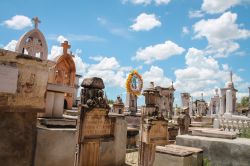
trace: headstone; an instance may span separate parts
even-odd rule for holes
[[[191,124],[191,119],[189,115],[189,109],[190,108],[187,107],[183,108],[183,109],[177,120],[177,122],[179,126],[180,130],[180,134],[182,135],[184,134],[188,134],[189,125]]]
[[[139,166],[153,166],[154,161],[155,157],[155,149],[156,145],[166,145],[168,142],[168,120],[165,119],[156,106],[156,98],[159,94],[159,92],[154,88],[153,83],[151,87],[143,91],[143,95],[145,96],[145,104],[147,105],[142,107],[142,112],[141,133],[140,137],[139,158]]]
[[[78,120],[77,128],[78,132],[77,137],[77,154],[75,162],[75,166],[98,166],[103,164],[100,161],[100,145],[103,140],[114,139],[114,127],[115,119],[110,118],[108,117],[109,107],[107,102],[104,98],[104,94],[103,90],[104,86],[103,82],[101,78],[94,77],[92,78],[88,78],[84,79],[82,85],[84,88],[81,93],[81,111]]]

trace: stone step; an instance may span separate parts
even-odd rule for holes
[[[79,113],[78,109],[70,109],[72,110],[65,109],[64,112],[65,115],[76,116],[80,115],[79,114]]]

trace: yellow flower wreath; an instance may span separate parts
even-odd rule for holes
[[[126,91],[129,93],[139,96],[141,93],[141,91],[143,87],[143,80],[140,74],[135,70],[133,70],[129,75],[126,81]],[[132,77],[135,75],[140,81],[139,88],[137,89],[132,89]]]

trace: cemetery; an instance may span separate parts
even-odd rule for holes
[[[19,38],[14,51],[0,48],[0,166],[209,166],[250,166],[250,105],[243,108],[237,106],[237,87],[234,82],[233,71],[227,72],[225,86],[214,89],[214,93],[208,100],[202,92],[199,97],[194,99],[191,92],[185,92],[177,93],[177,88],[173,82],[164,86],[158,85],[154,79],[150,80],[149,84],[145,83],[143,75],[136,69],[131,69],[127,76],[124,88],[126,92],[125,97],[117,93],[115,100],[111,103],[106,89],[108,85],[103,78],[98,75],[91,77],[79,74],[74,59],[75,55],[70,51],[72,46],[69,41],[65,39],[59,46],[63,50],[52,60],[48,58],[48,42],[39,26],[41,22],[37,16],[32,19],[34,28],[31,28]],[[248,103],[250,103],[250,87],[243,87],[249,91]],[[177,106],[176,100],[181,101]]]

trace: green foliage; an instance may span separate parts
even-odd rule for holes
[[[244,129],[240,134],[240,137],[243,138],[250,138],[250,128],[246,128],[248,129]]]
[[[211,166],[211,163],[209,159],[207,158],[203,158],[203,166]]]
[[[114,100],[110,99],[112,100],[108,100],[108,104],[113,104],[114,102]]]
[[[246,107],[250,106],[249,105],[249,97],[243,97],[241,100],[241,104],[240,102],[241,106]]]

